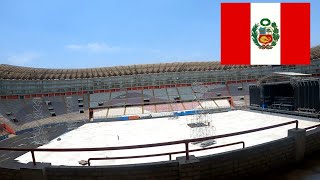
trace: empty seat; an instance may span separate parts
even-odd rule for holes
[[[143,96],[146,97],[154,96],[154,92],[153,89],[144,89],[143,92]]]
[[[108,93],[102,93],[90,94],[90,101],[92,102],[107,101],[110,99],[110,92],[106,92]]]
[[[166,89],[154,89],[154,96],[157,97],[158,97],[165,100],[169,100],[169,99]]]
[[[185,110],[183,105],[181,104],[183,103],[172,103],[171,106],[173,111],[184,111]]]
[[[192,101],[194,102],[183,102],[183,104],[186,110],[201,109],[201,108],[200,104],[196,101]]]
[[[90,102],[90,108],[94,108],[99,106],[97,102]]]
[[[179,94],[177,90],[177,88],[173,87],[175,88],[167,88],[167,92],[169,96],[179,96]]]
[[[155,113],[156,111],[155,105],[145,105],[147,106],[143,106],[143,111],[144,109],[143,113],[146,114],[151,113]]]
[[[215,103],[221,108],[230,108],[230,104],[228,100],[226,99],[223,99],[219,100],[215,100]]]
[[[133,115],[142,114],[142,107],[140,106],[132,106],[130,107],[126,107],[126,109],[125,114],[128,115]]]
[[[108,112],[108,117],[112,117],[125,115],[124,114],[124,112],[125,108],[123,107],[120,107],[116,108],[110,108]]]
[[[127,92],[125,91],[118,91],[116,92],[111,92],[111,96],[110,99],[121,99],[127,97],[125,96]]]
[[[107,117],[108,109],[100,109],[98,110],[94,110],[93,112],[93,116],[95,119],[100,118],[106,118]]]
[[[185,95],[189,95],[193,94],[193,91],[191,87],[179,87],[177,88],[179,92],[179,94],[180,96]]]
[[[212,101],[201,101],[200,103],[204,110],[205,109],[216,109],[219,107],[213,102],[215,101],[210,100]]]
[[[197,99],[195,95],[193,94],[183,94],[180,96],[181,100],[186,101],[193,100]]]
[[[158,113],[161,112],[171,112],[172,110],[170,104],[157,104],[156,107],[156,109]]]

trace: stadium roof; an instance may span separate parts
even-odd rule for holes
[[[258,85],[265,84],[277,84],[288,83],[288,82],[296,80],[309,79],[309,80],[314,79],[311,74],[307,74],[292,72],[274,72],[259,79],[257,83]]]
[[[75,69],[54,69],[36,68],[24,67],[8,65],[0,65],[0,79],[66,79],[89,78],[107,77],[127,75],[144,74],[162,73],[171,72],[185,72],[200,71],[221,70],[236,69],[245,68],[249,66],[228,66],[220,65],[220,62],[210,61],[212,62],[190,62],[168,63],[155,64],[133,65],[123,66],[105,67],[97,68]]]
[[[274,72],[274,74],[284,75],[289,76],[311,76],[311,74],[298,73],[294,72]]]
[[[311,60],[315,59],[319,59],[320,57],[320,45],[316,46],[312,48],[311,49],[310,56]]]
[[[160,73],[173,72],[185,72],[208,71],[221,70],[238,69],[249,68],[252,66],[227,65],[220,65],[220,62],[214,61],[210,61],[208,62],[186,62],[168,63],[152,64],[134,65],[122,66],[106,67],[96,68],[74,69],[57,69],[37,68],[16,66],[10,65],[0,64],[0,79],[23,79],[30,80],[34,79],[38,80],[53,79],[75,79],[92,78],[107,77],[127,75],[146,74]],[[311,48],[311,59],[320,59],[320,46],[315,46],[317,47]]]

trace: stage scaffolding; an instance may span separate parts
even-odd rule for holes
[[[199,82],[194,82],[192,85],[193,89],[196,89],[199,96],[195,95],[195,98],[193,102],[199,102],[199,105],[197,106],[196,107],[196,103],[192,104],[194,105],[193,109],[196,113],[189,118],[188,125],[190,129],[190,139],[206,137],[215,135],[216,130],[214,125],[213,122],[212,117],[209,113],[208,109],[201,107],[202,106],[199,107],[200,104],[200,100],[206,100],[205,96],[204,96],[208,89],[207,88],[203,83]],[[202,147],[206,147],[214,144],[217,142],[214,140],[210,140],[206,141],[200,142],[195,142],[192,144],[196,144]]]

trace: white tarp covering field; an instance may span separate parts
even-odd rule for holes
[[[177,140],[189,139],[191,130],[188,124],[193,116],[182,116],[177,119],[167,118],[160,118],[143,120],[90,123],[84,125],[72,131],[66,133],[60,136],[61,140],[54,139],[47,144],[38,148],[76,148],[99,147],[108,147],[132,145],[166,142]],[[243,111],[238,110],[208,115],[210,124],[215,126],[215,134],[217,135],[246,130],[277,124],[294,120],[299,120],[299,127],[302,128],[317,124],[318,120],[314,120],[307,118],[292,116],[257,112]],[[185,149],[185,144],[166,146],[128,150],[110,151],[84,152],[35,152],[36,162],[49,162],[53,165],[59,165],[80,166],[78,161],[96,157],[111,157],[128,156],[181,151]],[[287,136],[288,129],[295,128],[294,124],[268,130],[226,138],[216,139],[216,145],[220,145],[240,141],[244,141],[247,147],[282,138]],[[168,156],[133,159],[117,160],[92,161],[91,165],[104,165],[127,164],[161,161],[169,160]],[[241,144],[227,147],[190,153],[192,155],[199,156],[217,153],[241,148]],[[27,163],[32,161],[30,152],[15,159],[22,163]],[[190,149],[200,148],[199,146],[190,144]],[[184,154],[172,155],[173,159]]]

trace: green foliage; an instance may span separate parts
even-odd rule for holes
[[[273,39],[276,41],[280,40],[279,39],[279,34],[275,34],[274,32],[273,37]]]
[[[279,33],[279,30],[277,28],[272,31],[275,33]]]
[[[273,32],[272,37],[273,35],[273,40],[271,44],[271,46],[275,46],[277,43],[280,37],[279,32],[279,30],[277,25],[274,21],[271,25],[274,29]]]
[[[257,45],[259,48],[261,46],[258,41],[257,36],[258,38],[258,31],[257,30],[259,26],[260,25],[256,24],[252,27],[251,36],[253,41],[255,45]]]

